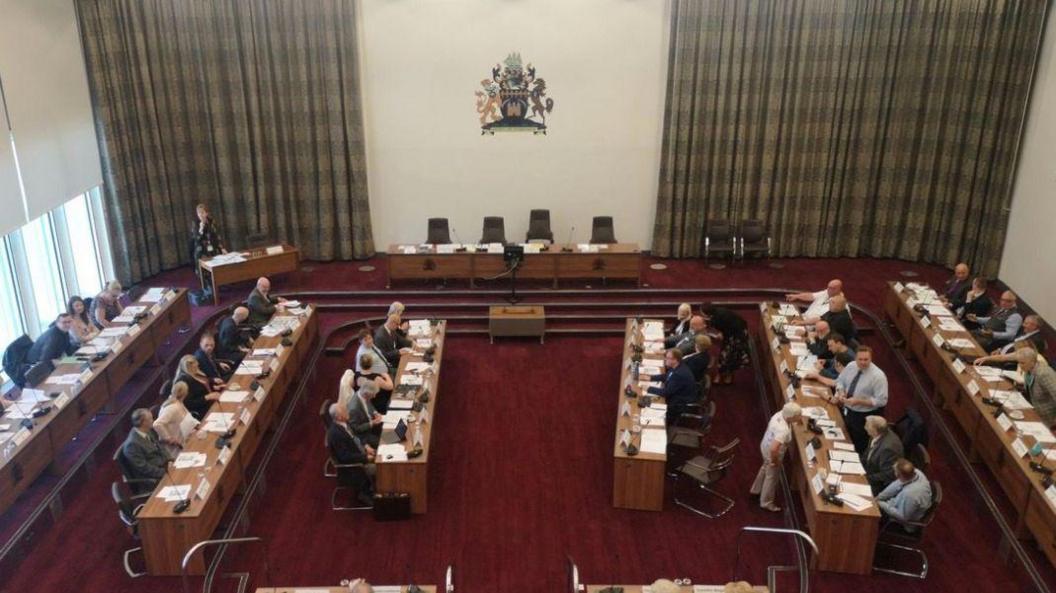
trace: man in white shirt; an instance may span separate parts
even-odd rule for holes
[[[870,440],[865,428],[865,418],[870,415],[883,416],[888,398],[888,384],[885,373],[876,365],[872,363],[872,349],[863,345],[857,350],[856,360],[848,365],[839,375],[836,382],[836,403],[843,408],[847,430],[857,452],[861,455],[866,449]]]
[[[791,425],[800,423],[802,419],[802,412],[800,406],[793,402],[787,402],[781,410],[773,415],[770,420],[760,445],[763,461],[749,493],[760,496],[760,507],[771,512],[780,512],[782,508],[774,504],[778,477],[778,472],[788,446],[792,439]]]
[[[843,285],[841,280],[837,279],[832,279],[827,285],[826,289],[816,292],[786,293],[786,300],[789,302],[809,302],[809,306],[802,316],[806,320],[816,320],[829,311],[829,303],[832,297],[843,293]]]

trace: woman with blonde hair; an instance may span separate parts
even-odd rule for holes
[[[180,381],[173,384],[168,398],[161,404],[157,418],[154,422],[153,426],[163,445],[173,458],[177,456],[182,448],[186,438],[197,424],[197,422],[183,403],[189,392],[187,383]]]
[[[339,382],[339,390],[337,403],[342,407],[347,410],[352,401],[357,389],[355,382],[356,373],[352,370],[346,370],[343,374]]]
[[[108,282],[105,288],[94,299],[92,305],[92,320],[99,329],[104,329],[110,327],[113,319],[121,315],[123,308],[120,302],[120,297],[124,288],[117,280]]]
[[[214,391],[209,379],[200,369],[196,358],[192,355],[184,355],[180,360],[174,383],[183,382],[187,384],[188,392],[183,404],[195,419],[200,420],[205,416],[214,401],[218,401],[221,393]]]

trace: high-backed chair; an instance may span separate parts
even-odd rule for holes
[[[480,241],[481,244],[498,243],[506,244],[504,225],[504,218],[497,216],[485,216],[483,222],[482,237]]]
[[[908,572],[889,566],[881,566],[874,563],[873,570],[875,571],[922,579],[926,578],[928,571],[928,560],[924,550],[913,546],[922,544],[926,527],[933,521],[936,512],[943,499],[942,485],[937,481],[931,480],[932,494],[932,503],[925,515],[918,521],[901,521],[888,516],[885,524],[881,527],[876,546],[878,550],[882,548],[905,551],[917,555],[921,562],[919,572]],[[903,543],[893,543],[894,540]]]
[[[553,233],[551,229],[549,210],[541,209],[533,209],[530,213],[530,217],[528,230],[526,234],[526,242],[531,242],[535,241],[553,243]]]
[[[123,482],[137,495],[151,492],[157,483],[157,480],[146,478],[138,478],[132,477],[134,474],[131,464],[125,456],[123,450],[123,442],[115,451],[112,458],[118,466],[122,475]]]
[[[113,499],[118,509],[119,519],[135,540],[139,540],[138,527],[138,515],[152,493],[149,492],[137,495],[132,495],[125,484],[120,482],[113,482],[111,490]],[[130,556],[135,553],[143,551],[141,546],[126,550],[123,554],[123,562],[126,573],[132,578],[143,576],[146,572],[137,572],[131,567]]]
[[[772,243],[771,239],[763,222],[757,219],[749,219],[742,223],[739,241],[739,246],[740,256],[743,260],[747,255],[761,255],[769,258],[771,254]]]
[[[609,216],[597,216],[593,218],[592,227],[592,233],[590,241],[591,244],[612,244],[617,243],[614,233],[613,217]]]
[[[675,490],[675,503],[699,515],[712,519],[720,517],[734,507],[734,500],[714,490],[711,486],[716,483],[724,477],[733,460],[735,450],[739,443],[739,439],[735,439],[721,447],[712,446],[705,454],[699,455],[687,461],[677,470],[676,481],[676,488],[683,477],[691,479],[699,490],[720,500],[724,504],[715,512],[710,512],[691,504]]]
[[[733,258],[737,252],[737,244],[732,227],[728,220],[709,220],[706,224],[704,239],[704,258],[706,260],[713,255],[725,255]]]
[[[325,399],[320,408],[319,413],[324,429],[324,443],[332,421],[329,410],[333,400]],[[337,473],[332,464],[332,458],[328,456],[324,464],[324,477],[337,477]]]
[[[451,244],[449,224],[448,218],[428,218],[428,225],[427,243],[434,244]]]

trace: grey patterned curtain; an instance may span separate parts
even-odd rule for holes
[[[772,233],[776,254],[787,256],[878,256],[951,264],[964,259],[986,275],[997,271],[1004,242],[1015,162],[1047,4],[1046,0],[673,0],[668,87],[653,252],[664,257],[697,257],[701,252],[705,220],[763,218]]]
[[[103,159],[105,204],[119,279],[129,283],[190,261],[189,236],[196,202],[208,203],[229,244],[239,248],[251,234],[295,244],[307,258],[327,260],[367,257],[373,253],[366,178],[354,4],[353,0],[308,0],[295,2],[258,0],[76,0]]]

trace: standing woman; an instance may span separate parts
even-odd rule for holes
[[[184,405],[195,419],[201,420],[209,410],[213,402],[219,399],[221,393],[213,391],[209,378],[200,370],[197,359],[192,355],[188,354],[181,357],[176,375],[174,379],[174,385],[181,382],[186,383],[189,392],[184,400]]]
[[[89,316],[84,300],[79,296],[72,296],[68,302],[67,311],[72,317],[71,334],[77,343],[83,345],[89,342],[98,335],[99,331],[92,322]]]
[[[719,376],[716,383],[721,384],[732,384],[734,372],[750,363],[747,322],[731,310],[705,303],[701,308],[701,312],[710,326],[719,332],[722,343],[719,358]]]
[[[160,406],[158,416],[153,425],[163,445],[169,452],[171,457],[177,457],[185,442],[184,434],[188,434],[197,422],[183,403],[189,392],[188,385],[181,381],[173,384],[169,397]]]
[[[198,261],[203,258],[211,258],[219,254],[227,253],[223,240],[205,204],[199,203],[196,207],[196,218],[192,223],[191,248],[192,263],[195,267],[203,287],[207,286],[203,277],[201,269],[198,265]]]

